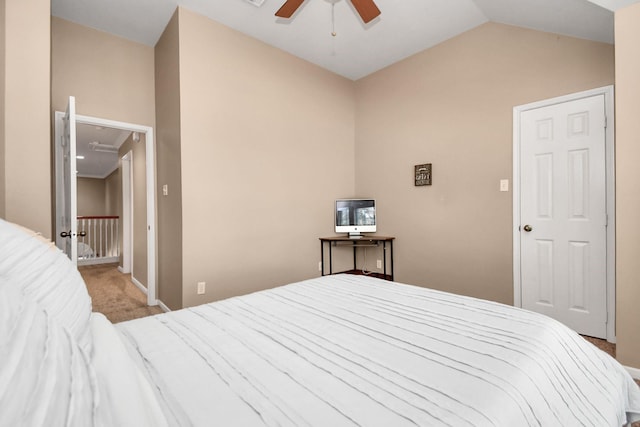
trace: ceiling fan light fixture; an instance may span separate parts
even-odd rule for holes
[[[244,0],[251,4],[257,7],[261,7],[265,0]]]
[[[378,17],[381,13],[374,1],[375,0],[350,0],[353,6],[364,23],[366,24]],[[275,16],[282,18],[291,18],[292,16],[304,2],[304,0],[286,0],[282,6],[276,11]],[[326,0],[334,4],[339,0]]]

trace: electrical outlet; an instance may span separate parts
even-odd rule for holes
[[[378,259],[377,262],[377,268],[380,269],[382,268],[382,260]]]
[[[320,260],[318,263],[318,271],[322,271],[322,263]]]
[[[197,294],[200,295],[205,294],[206,290],[206,282],[198,282],[197,285]]]

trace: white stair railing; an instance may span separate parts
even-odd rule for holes
[[[118,262],[120,254],[119,233],[119,216],[77,216],[78,244],[78,264],[85,265]]]

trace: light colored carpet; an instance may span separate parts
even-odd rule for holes
[[[161,313],[162,309],[156,306],[147,306],[145,294],[131,282],[131,274],[121,274],[117,269],[118,264],[104,264],[100,265],[82,266],[78,268],[87,286],[89,294],[92,299],[93,311],[103,313],[111,322],[115,323]]]

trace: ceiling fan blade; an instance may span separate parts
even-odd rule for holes
[[[369,22],[374,19],[382,13],[380,11],[376,5],[373,0],[351,0],[351,2],[361,17],[365,24]]]
[[[275,16],[286,18],[290,18],[296,11],[305,0],[287,0],[275,14]]]

